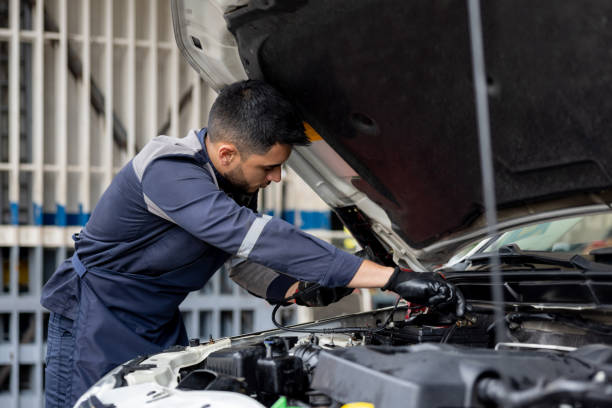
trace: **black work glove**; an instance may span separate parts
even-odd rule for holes
[[[464,316],[466,304],[465,299],[461,291],[452,284],[448,282],[439,274],[431,272],[425,272],[419,273],[396,267],[392,275],[389,280],[382,289],[385,290],[391,290],[410,302],[425,306],[436,306],[450,304],[456,304],[456,315],[459,317]]]
[[[295,300],[298,305],[313,307],[319,307],[326,306],[337,301],[353,292],[354,288],[338,287],[323,287],[313,288],[313,286],[318,284],[308,282],[299,281],[297,292],[295,294]]]

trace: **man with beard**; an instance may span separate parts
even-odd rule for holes
[[[463,300],[453,286],[436,277],[379,265],[344,252],[280,220],[255,213],[258,190],[281,180],[281,166],[289,157],[292,146],[309,144],[301,119],[294,107],[269,85],[259,81],[244,81],[226,87],[217,98],[209,114],[209,127],[189,134],[181,139],[164,136],[155,137],[119,172],[100,199],[85,227],[75,237],[75,254],[60,266],[43,289],[41,304],[50,310],[46,376],[46,407],[72,406],[78,397],[109,370],[139,355],[154,354],[173,345],[186,345],[188,340],[178,307],[189,292],[200,289],[225,262],[231,263],[231,277],[252,293],[274,303],[298,292],[297,303],[320,307],[340,298],[356,287],[384,287],[422,304],[456,302],[461,314]],[[307,282],[317,282],[321,288],[299,294]]]

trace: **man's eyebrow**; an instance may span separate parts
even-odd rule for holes
[[[274,164],[266,164],[262,166],[264,167],[277,167],[282,165],[284,163],[280,162],[282,163]]]

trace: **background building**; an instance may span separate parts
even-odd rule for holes
[[[159,134],[182,136],[190,129],[205,126],[207,113],[215,95],[182,59],[173,37],[169,0],[0,0],[0,267],[0,407],[43,407],[43,373],[48,314],[39,304],[40,291],[59,263],[74,252],[70,236],[84,225],[101,194],[119,169],[152,137]],[[239,288],[223,272],[217,274],[205,288],[188,296],[182,307],[190,337],[226,336],[271,327],[270,306]],[[336,236],[341,245],[346,236],[342,231],[330,232],[333,222],[329,210],[290,170],[285,170],[287,182],[269,188],[261,198],[261,208],[331,240]]]

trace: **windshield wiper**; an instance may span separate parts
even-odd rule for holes
[[[524,263],[551,265],[588,271],[592,271],[596,272],[603,271],[612,271],[612,265],[594,262],[590,261],[582,256],[577,254],[568,259],[564,259],[556,257],[543,255],[537,253],[523,252],[517,244],[509,244],[499,248],[497,252],[481,253],[475,254],[465,260],[467,263],[478,264],[487,264],[491,263],[494,256],[497,255],[500,261],[505,264],[526,264]]]

